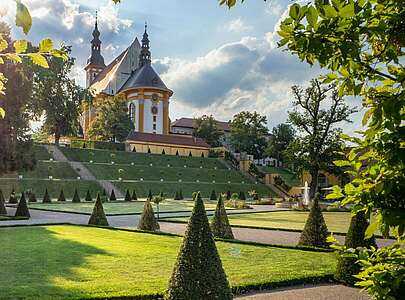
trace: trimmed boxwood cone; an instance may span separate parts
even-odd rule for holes
[[[10,195],[9,199],[9,203],[12,204],[17,204],[18,202],[18,198],[17,200],[16,194],[14,188],[13,188]]]
[[[61,202],[65,202],[66,200],[63,190],[64,189],[62,189],[58,198],[58,201]]]
[[[358,247],[365,247],[369,248],[372,246],[377,247],[374,236],[369,239],[365,239],[365,232],[369,224],[364,211],[360,211],[350,219],[351,221],[345,241],[345,247],[350,248],[356,249]],[[355,258],[343,256],[339,256],[335,276],[336,280],[350,285],[354,285],[358,280],[353,276],[360,272],[360,266],[356,263],[357,259]]]
[[[189,220],[181,248],[177,258],[165,297],[166,300],[190,299],[196,300],[215,299],[227,300],[233,298],[232,293],[217,250],[210,228],[204,206],[201,196],[197,194],[195,198],[195,203],[192,214]]]
[[[5,201],[4,196],[2,190],[0,190],[0,215],[7,215],[7,211],[5,205]]]
[[[151,231],[156,231],[160,229],[160,227],[155,217],[152,205],[151,204],[150,200],[147,200],[144,205],[144,208],[138,225],[138,229],[142,230]]]
[[[179,197],[180,199],[178,200],[184,200],[183,193],[182,195],[182,190],[180,189],[179,193]]]
[[[132,196],[132,200],[135,201],[137,201],[138,200],[137,195],[135,190],[133,190]]]
[[[90,225],[105,226],[109,226],[109,224],[104,211],[100,195],[98,192],[97,197],[93,210],[93,211],[88,223]]]
[[[35,194],[32,190],[29,194],[28,199],[29,202],[37,202],[37,199]]]
[[[117,199],[116,198],[114,189],[112,189],[109,200],[112,201],[116,201]]]
[[[29,211],[25,197],[25,193],[23,192],[17,207],[15,214],[16,217],[28,217],[29,219],[30,215]]]
[[[72,201],[74,203],[79,203],[81,202],[77,189],[75,189],[74,195]]]
[[[215,190],[212,190],[210,197],[210,200],[217,200],[217,196]]]
[[[46,187],[45,193],[43,199],[43,203],[51,203],[51,199],[48,192],[47,188]]]
[[[152,200],[153,196],[153,195],[151,191],[150,189],[147,197],[147,200]]]
[[[91,202],[93,200],[89,189],[88,189],[85,199],[85,201]]]
[[[130,202],[131,200],[131,196],[128,188],[126,191],[126,192],[125,196],[124,201]]]
[[[244,192],[242,191],[240,191],[239,194],[239,200],[246,200],[246,197]]]
[[[175,191],[174,195],[173,196],[174,201],[175,200],[179,200],[178,197],[179,199],[178,191]]]
[[[230,191],[228,190],[226,193],[226,200],[230,200],[232,195]]]
[[[328,235],[328,229],[325,222],[321,209],[319,205],[319,200],[320,196],[318,192],[314,198],[313,203],[304,228],[301,234],[298,245],[312,246],[315,247],[327,248],[328,244],[326,240]]]
[[[234,239],[231,226],[230,226],[226,211],[225,209],[223,200],[221,195],[219,195],[219,197],[215,212],[211,223],[211,229],[214,237],[222,238],[227,239]]]

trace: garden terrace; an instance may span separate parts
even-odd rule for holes
[[[162,294],[166,288],[181,242],[181,237],[79,226],[37,226],[27,227],[1,228],[2,246],[0,261],[2,268],[0,275],[0,290],[11,299],[80,299],[124,297],[132,298],[149,295]],[[315,252],[264,246],[258,246],[224,242],[216,242],[225,270],[231,285],[234,289],[246,287],[255,288],[285,285],[301,282],[310,281],[314,278],[323,278],[332,276],[336,266],[335,254],[328,252]]]
[[[301,186],[302,184],[300,180],[297,175],[287,169],[283,168],[279,168],[270,166],[263,166],[258,168],[265,173],[274,174],[279,174],[282,179],[283,179],[285,183],[291,187],[296,186]]]

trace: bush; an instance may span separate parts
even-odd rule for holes
[[[91,202],[93,200],[89,189],[88,189],[85,199],[85,201]]]
[[[239,194],[239,199],[242,200],[246,200],[246,197],[244,192],[242,191],[240,191]]]
[[[148,196],[147,195],[147,200],[150,200],[151,201],[153,197],[152,191],[149,189]]]
[[[66,201],[65,196],[63,191],[62,189],[58,198],[58,201],[63,202],[65,202]]]
[[[129,189],[127,189],[126,192],[125,196],[124,201],[129,202],[131,201],[131,197]]]
[[[234,239],[231,226],[230,226],[226,211],[225,209],[223,200],[221,195],[220,194],[214,215],[211,224],[211,229],[214,237],[222,238],[227,239]]]
[[[319,203],[320,193],[316,193],[313,203],[304,228],[300,236],[299,245],[311,246],[316,247],[327,248],[328,244],[326,240],[328,235],[328,231],[322,212],[320,208]]]
[[[48,190],[46,187],[45,193],[43,199],[43,201],[41,202],[46,203],[50,203],[52,202],[50,196],[48,192]]]
[[[116,151],[125,151],[125,144],[123,143],[117,143],[101,141],[83,140],[71,140],[70,148],[94,149],[102,149]]]
[[[109,200],[112,201],[116,201],[117,200],[116,197],[114,189],[112,189]]]
[[[133,190],[132,197],[130,198],[134,201],[137,201],[138,200],[137,195],[135,190]]]
[[[18,202],[14,188],[13,188],[10,195],[9,199],[9,203],[12,204],[17,204]]]
[[[31,190],[29,193],[28,197],[28,201],[31,202],[37,202],[37,199],[35,193]]]
[[[226,193],[226,200],[230,200],[232,196],[231,191],[228,190]]]
[[[180,199],[178,200],[184,200],[183,193],[182,195],[182,190],[180,189],[179,193],[179,197]]]
[[[174,195],[174,200],[182,200],[181,197],[181,192],[180,191],[176,191]]]
[[[18,204],[15,214],[16,217],[26,217],[30,218],[30,214],[29,211],[25,197],[25,193],[23,192],[22,191],[22,195]]]
[[[104,211],[100,195],[98,192],[97,197],[93,210],[93,211],[88,223],[89,225],[104,226],[109,226],[109,224]]]
[[[138,229],[142,230],[151,231],[156,231],[160,229],[160,227],[155,217],[153,209],[150,200],[147,200],[144,205],[144,208],[138,225]]]
[[[212,190],[210,197],[210,200],[217,200],[218,198],[215,191],[216,190]]]
[[[7,215],[7,211],[5,205],[5,201],[4,196],[2,190],[0,190],[0,215]]]
[[[369,224],[364,211],[360,211],[350,219],[351,220],[347,235],[346,234],[345,245],[346,247],[355,249],[359,247],[364,247],[369,248],[372,246],[376,247],[375,238],[365,239],[365,232]],[[335,279],[339,281],[350,285],[354,285],[357,281],[354,275],[357,275],[360,271],[360,265],[356,263],[357,258],[344,255],[339,256],[335,275]]]
[[[252,197],[253,200],[256,201],[260,201],[260,197],[258,193],[256,192],[258,191],[252,190],[248,192],[249,196]]]
[[[201,196],[198,194],[194,197],[195,205],[191,216],[189,220],[181,248],[177,258],[165,297],[166,300],[190,299],[196,300],[215,299],[227,300],[233,298],[232,293],[217,250],[210,227]]]
[[[81,202],[77,189],[75,189],[74,195],[72,201],[74,203],[79,203]]]

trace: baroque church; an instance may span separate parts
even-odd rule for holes
[[[170,99],[173,93],[165,84],[152,66],[151,59],[150,42],[146,26],[140,45],[138,38],[108,65],[106,65],[103,57],[98,23],[96,19],[91,46],[91,54],[85,67],[86,77],[86,86],[92,93],[95,101],[102,101],[107,98],[118,96],[123,97],[127,103],[129,116],[135,129],[129,133],[126,142],[126,151],[186,156],[208,156],[209,146],[204,140],[172,132],[169,113]],[[98,113],[95,108],[90,107],[87,111],[83,112],[80,122],[83,129],[84,138],[87,138],[87,132]]]

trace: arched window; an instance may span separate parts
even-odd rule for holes
[[[132,103],[130,103],[129,108],[129,116],[132,123],[135,124],[136,118],[136,108],[134,104]]]

